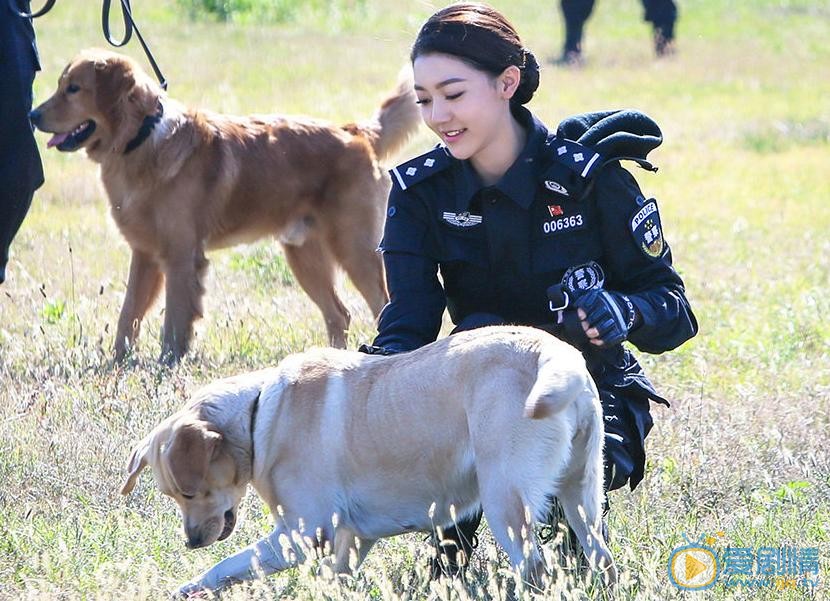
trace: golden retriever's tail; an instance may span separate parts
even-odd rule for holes
[[[344,126],[348,130],[356,129],[370,141],[380,162],[387,162],[401,149],[416,130],[420,122],[420,115],[415,96],[411,69],[407,65],[399,75],[397,87],[382,103],[379,109],[371,120],[356,125]]]
[[[539,349],[537,378],[525,402],[524,411],[525,417],[536,419],[546,418],[563,410],[587,390],[594,390],[594,385],[581,354],[577,350],[562,344],[550,344]]]

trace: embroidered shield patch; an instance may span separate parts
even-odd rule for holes
[[[630,221],[630,229],[639,248],[648,256],[654,258],[661,256],[664,249],[664,242],[660,217],[656,200],[650,199],[634,213]]]
[[[590,262],[568,268],[562,278],[561,282],[565,289],[570,292],[589,290],[595,288],[602,288],[605,281],[605,276],[602,268],[595,260]]]

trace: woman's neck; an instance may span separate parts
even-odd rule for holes
[[[503,126],[488,144],[477,153],[470,158],[470,162],[484,184],[488,186],[496,184],[516,160],[522,151],[527,141],[527,133],[517,120],[508,112]]]

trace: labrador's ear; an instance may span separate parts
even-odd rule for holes
[[[164,452],[163,460],[167,462],[168,470],[178,490],[185,494],[195,494],[199,489],[206,476],[210,463],[219,447],[223,436],[217,432],[209,429],[209,423],[202,421],[189,421],[181,424],[174,429],[171,439]]]
[[[150,446],[150,438],[148,437],[141,441],[133,450],[127,463],[127,478],[122,487],[121,494],[126,495],[130,493],[133,489],[140,473],[147,464],[147,456]]]

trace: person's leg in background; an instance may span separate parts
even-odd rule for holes
[[[565,27],[565,40],[562,54],[558,61],[558,64],[577,66],[583,64],[582,47],[582,41],[585,23],[591,15],[594,5],[594,0],[561,0],[560,4]]]
[[[9,248],[30,207],[34,192],[43,182],[43,170],[29,117],[32,104],[32,85],[39,66],[31,22],[12,13],[6,2],[0,5],[0,81],[0,284],[6,279],[6,269],[9,257]]]
[[[676,48],[675,43],[675,26],[678,14],[678,10],[674,0],[643,0],[645,12],[644,20],[652,24],[655,49],[657,56],[666,56],[674,53]]]

